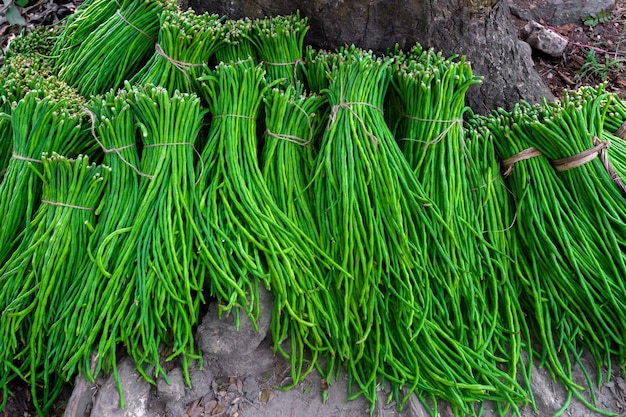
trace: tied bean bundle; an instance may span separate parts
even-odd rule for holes
[[[290,359],[293,383],[296,384],[313,369],[320,354],[333,358],[332,340],[340,337],[335,326],[337,314],[330,295],[322,282],[325,274],[332,273],[341,276],[341,271],[331,271],[334,266],[306,233],[280,209],[264,180],[258,161],[256,122],[262,103],[262,91],[265,86],[263,69],[250,59],[233,64],[220,64],[214,73],[201,77],[204,98],[209,104],[212,120],[205,148],[202,153],[203,174],[198,188],[199,202],[199,224],[203,225],[203,239],[208,249],[203,263],[210,280],[211,294],[218,297],[223,304],[222,312],[243,309],[254,321],[258,315],[258,287],[264,285],[273,292],[275,297],[271,328],[275,349]],[[287,353],[281,345],[287,338],[291,344],[291,352]],[[307,359],[305,348],[309,348],[311,357]]]
[[[146,367],[155,366],[154,378],[165,374],[159,353],[162,344],[172,348],[166,362],[180,356],[186,381],[190,385],[188,371],[190,360],[200,358],[194,344],[192,328],[199,321],[199,306],[202,299],[203,275],[195,273],[193,263],[195,257],[193,207],[193,200],[196,175],[194,171],[194,143],[202,124],[203,112],[197,95],[175,92],[171,97],[165,88],[147,85],[141,88],[133,88],[127,83],[128,100],[133,114],[142,131],[141,179],[138,194],[141,200],[125,238],[118,244],[114,265],[110,259],[109,280],[116,283],[125,283],[125,287],[112,300],[105,294],[116,289],[107,288],[101,303],[108,303],[107,320],[111,327],[103,335],[99,345],[111,347],[118,342],[124,343],[138,370],[149,382],[154,380],[147,374]],[[99,250],[97,264],[105,262],[108,251],[106,247]],[[136,209],[131,204],[129,216]]]
[[[347,367],[350,381],[358,386],[357,395],[365,395],[373,404],[376,400],[376,388],[380,379],[390,382],[397,398],[402,387],[407,387],[409,393],[416,391],[420,398],[440,398],[450,402],[455,412],[468,414],[473,401],[492,399],[514,405],[525,397],[511,377],[493,365],[489,359],[449,336],[446,323],[435,310],[428,259],[452,264],[441,242],[449,238],[449,231],[436,206],[429,200],[403,156],[386,124],[381,109],[391,76],[391,60],[376,58],[370,53],[350,47],[335,58],[330,77],[330,87],[326,92],[331,108],[331,116],[321,144],[314,178],[315,204],[322,246],[352,277],[343,278],[329,274],[326,286],[335,294],[341,336],[338,354]]]
[[[134,75],[149,59],[154,50],[159,30],[160,15],[164,10],[174,10],[178,7],[173,0],[122,0],[119,9],[92,30],[83,41],[70,48],[57,59],[58,78],[75,87],[84,96],[103,94],[110,90],[120,88],[125,81]],[[87,13],[90,8],[84,11],[82,15],[85,19],[92,18]],[[94,19],[98,20],[102,17],[97,12]]]
[[[514,231],[516,216],[511,194],[500,171],[500,164],[496,154],[492,136],[480,117],[471,117],[466,126],[465,134],[466,140],[465,155],[467,162],[468,195],[472,204],[472,210],[477,218],[483,236],[487,244],[480,247],[483,251],[480,257],[485,275],[495,277],[495,284],[498,289],[499,319],[509,330],[493,340],[495,349],[500,357],[504,359],[512,378],[516,378],[516,374],[519,369],[532,403],[534,407],[533,393],[530,385],[533,351],[528,345],[531,339],[525,313],[520,302],[523,281],[530,272],[526,270],[521,248]],[[522,360],[522,349],[528,353],[528,360]],[[500,415],[507,415],[502,409]]]
[[[47,90],[31,90],[15,106],[10,116],[10,129],[12,133],[11,159],[8,163],[5,174],[0,185],[0,214],[3,219],[0,225],[0,266],[4,263],[11,255],[19,241],[18,237],[23,230],[29,227],[33,214],[38,206],[41,192],[40,166],[42,153],[58,152],[72,157],[93,148],[88,131],[83,123],[83,114],[78,108],[82,100],[67,89],[64,95],[56,98]]]
[[[310,184],[315,162],[315,143],[327,119],[325,115],[325,99],[318,95],[305,93],[302,85],[298,84],[296,88],[289,86],[285,88],[274,88],[264,94],[266,124],[265,139],[261,156],[263,178],[278,207],[304,231],[317,240],[316,222],[311,205],[311,188]]]
[[[202,65],[208,64],[209,60],[222,43],[223,28],[219,16],[206,14],[196,15],[194,11],[190,9],[184,12],[177,10],[165,10],[161,16],[161,24],[155,52],[146,65],[130,80],[131,84],[144,85],[148,83],[164,87],[172,94],[175,90],[188,93],[192,92],[195,87],[195,80],[200,74]]]
[[[583,387],[572,379],[573,361],[587,374],[580,360],[580,347],[588,349],[597,362],[599,379],[602,375],[600,367],[609,354],[624,349],[619,332],[623,309],[603,308],[606,303],[615,304],[617,286],[612,284],[616,276],[623,276],[620,251],[613,252],[604,239],[605,231],[598,230],[596,222],[569,191],[547,158],[530,145],[532,135],[536,135],[529,126],[541,120],[547,112],[546,108],[521,102],[510,112],[500,110],[486,118],[484,122],[494,138],[494,144],[501,159],[507,183],[515,200],[516,212],[514,232],[522,249],[518,265],[521,269],[520,281],[522,286],[521,303],[533,336],[537,338],[541,348],[540,356],[568,391],[568,398],[561,412],[565,410],[573,395],[592,408],[595,396],[592,382],[587,378],[591,402],[582,395]]]
[[[64,346],[57,354],[63,356],[65,363],[63,370],[67,375],[82,374],[92,380],[101,368],[108,374],[115,365],[117,332],[120,324],[111,319],[117,307],[127,302],[120,294],[129,275],[118,274],[114,278],[111,273],[119,262],[125,244],[133,244],[127,240],[140,203],[139,182],[143,175],[139,170],[140,163],[136,144],[137,132],[136,118],[131,111],[127,90],[121,90],[116,94],[111,92],[101,99],[95,99],[87,105],[92,118],[93,132],[104,154],[104,163],[112,169],[106,187],[106,197],[98,210],[98,221],[89,242],[89,252],[93,261],[88,263],[80,276],[84,277],[83,284],[77,291],[67,294],[61,318],[54,326],[55,334],[62,338],[64,334],[73,334],[77,337],[66,339]],[[97,362],[90,365],[90,357],[95,350],[97,354]]]
[[[297,78],[297,68],[302,61],[303,55],[304,39],[309,28],[307,18],[300,18],[299,13],[295,15],[281,16],[257,20],[253,28],[253,38],[259,58],[263,64],[266,72],[266,78],[268,82],[280,80],[291,85],[295,85]]]
[[[235,63],[241,60],[246,60],[250,58],[256,59],[256,52],[253,41],[253,33],[254,23],[249,17],[236,20],[226,20],[224,23],[224,29],[222,41],[224,45],[215,52],[214,56],[216,63]]]
[[[508,310],[499,305],[500,300],[516,296],[506,293],[510,288],[498,284],[498,276],[482,268],[492,269],[481,260],[490,250],[481,232],[473,206],[464,200],[469,195],[467,151],[462,126],[463,115],[467,109],[464,105],[465,95],[469,87],[478,82],[465,58],[445,58],[431,49],[425,51],[418,45],[407,55],[397,55],[392,84],[402,107],[402,113],[397,123],[395,135],[408,162],[421,182],[426,193],[438,208],[454,235],[442,242],[454,263],[455,271],[443,263],[433,264],[438,311],[449,324],[450,335],[479,352],[485,351],[485,357],[494,357],[494,363],[502,360],[502,356],[509,356],[508,349],[504,344],[512,333],[516,333],[520,329],[510,329],[506,326],[511,320],[503,320],[499,313],[509,315]],[[506,279],[506,275],[499,274],[501,279]],[[511,362],[516,364],[518,357]]]
[[[100,202],[109,168],[89,163],[88,158],[80,156],[73,160],[54,154],[42,159],[41,175],[43,182],[42,200],[29,227],[24,233],[20,245],[0,271],[0,384],[4,389],[3,398],[7,398],[7,382],[16,377],[30,382],[32,399],[39,416],[45,416],[59,395],[62,385],[68,378],[61,370],[63,364],[58,355],[59,339],[50,337],[51,328],[58,320],[58,313],[62,311],[65,294],[84,284],[79,275],[83,266],[87,261],[87,241],[95,223],[94,210]],[[64,334],[65,338],[72,339],[74,334]],[[40,386],[44,396],[39,397]]]

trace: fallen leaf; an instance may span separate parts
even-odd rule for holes
[[[275,396],[275,394],[270,390],[266,389],[262,389],[259,394],[259,402],[263,404],[266,404],[272,401]]]

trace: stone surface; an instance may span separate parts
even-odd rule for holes
[[[124,400],[124,409],[121,408],[120,397],[116,382],[114,376],[111,374],[100,388],[95,399],[91,416],[94,417],[148,417],[152,415],[147,410],[147,405],[150,393],[151,386],[135,369],[134,362],[128,357],[126,357],[118,363],[117,369],[122,388]]]
[[[530,46],[543,53],[555,57],[561,57],[565,51],[569,41],[554,31],[534,21],[532,21],[525,25],[522,31],[522,37]]]
[[[234,19],[246,16],[252,18],[290,14],[299,10],[301,15],[309,19],[310,30],[304,42],[317,48],[332,49],[351,44],[381,53],[397,45],[407,50],[417,43],[440,50],[445,56],[466,55],[471,63],[474,73],[485,77],[481,85],[471,87],[467,94],[468,103],[477,113],[486,113],[497,107],[510,108],[521,99],[531,102],[555,99],[551,93],[526,59],[526,51],[518,45],[516,31],[510,17],[508,2],[503,0],[351,0],[189,0],[189,5],[196,10],[220,14]]]
[[[523,0],[511,0],[511,12],[519,18],[527,21],[536,20],[543,20],[548,24],[554,26],[560,26],[568,23],[579,22],[590,15],[615,9],[615,0]]]
[[[167,375],[169,383],[162,377],[159,378],[157,385],[158,396],[165,401],[179,401],[185,394],[185,385],[182,368],[173,368]]]
[[[65,409],[64,417],[89,417],[93,405],[93,401],[96,393],[97,387],[96,383],[89,383],[82,375],[75,378],[74,387],[72,393]]]
[[[209,355],[221,358],[238,358],[246,356],[255,350],[265,338],[270,327],[273,305],[273,295],[264,288],[259,287],[259,302],[260,312],[257,322],[257,329],[246,314],[242,312],[239,315],[240,327],[236,329],[236,320],[234,312],[230,314],[223,314],[221,319],[218,314],[217,302],[209,304],[209,311],[202,320],[198,328],[196,337],[198,345],[204,355]]]

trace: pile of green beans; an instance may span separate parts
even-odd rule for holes
[[[160,14],[165,10],[177,10],[177,3],[172,0],[123,0],[119,6],[112,14],[108,14],[110,6],[106,6],[107,12],[103,21],[99,10],[95,9],[91,14],[86,8],[82,15],[87,22],[82,22],[79,28],[82,32],[87,27],[92,29],[81,42],[65,48],[57,60],[56,70],[60,79],[77,88],[80,93],[87,97],[108,92],[111,89],[117,89],[145,65],[153,53],[159,32]],[[94,24],[88,21],[94,19]],[[70,42],[75,41],[70,37]]]
[[[519,328],[509,328],[509,324],[519,322],[517,317],[506,317],[512,312],[504,302],[517,297],[506,283],[508,276],[494,271],[498,266],[493,258],[488,262],[483,261],[492,252],[483,235],[474,206],[466,201],[470,191],[468,172],[471,168],[462,127],[465,108],[465,95],[470,86],[479,82],[468,63],[462,58],[453,57],[445,58],[431,49],[424,50],[418,45],[407,54],[396,54],[392,83],[401,112],[396,122],[395,137],[407,161],[422,184],[425,192],[439,209],[453,235],[442,242],[454,265],[454,270],[444,263],[433,263],[433,285],[438,303],[437,311],[447,323],[451,337],[492,359],[494,364],[508,362],[513,366],[508,369],[514,379],[521,353],[518,349],[512,358],[508,346],[512,335],[519,334]]]
[[[307,232],[299,228],[276,202],[264,180],[258,161],[257,124],[265,82],[263,68],[249,59],[232,64],[220,64],[214,72],[200,78],[203,83],[203,96],[208,103],[212,119],[205,148],[202,153],[202,173],[198,189],[199,195],[198,225],[203,223],[203,240],[208,250],[203,264],[210,279],[211,295],[218,297],[224,304],[221,309],[237,315],[240,308],[254,320],[258,315],[258,286],[265,286],[272,291],[275,297],[271,328],[275,350],[291,359],[293,384],[297,384],[313,369],[320,355],[334,356],[332,341],[340,337],[335,324],[337,311],[331,295],[323,283],[324,276],[336,268],[333,273],[339,276],[344,275],[316,245]],[[285,340],[291,343],[291,353],[282,348]]]
[[[22,231],[29,227],[33,214],[38,207],[42,184],[40,176],[41,157],[44,152],[48,153],[57,152],[71,157],[93,149],[84,121],[84,116],[78,107],[81,101],[71,94],[68,86],[68,90],[65,97],[51,95],[46,90],[33,90],[25,94],[12,111],[10,115],[4,114],[3,118],[10,118],[10,128],[12,135],[10,153],[11,157],[0,185],[0,212],[4,216],[0,228],[0,265],[4,264],[14,251]]]
[[[175,92],[172,96],[163,88],[154,86],[132,87],[127,83],[127,101],[142,133],[141,174],[138,193],[140,200],[138,208],[130,207],[130,214],[135,213],[124,241],[116,246],[115,264],[111,265],[108,279],[117,283],[125,283],[125,288],[112,298],[106,295],[110,288],[103,293],[103,302],[107,303],[107,319],[111,327],[100,341],[100,346],[112,346],[116,343],[124,343],[138,370],[149,382],[165,373],[160,355],[162,345],[170,347],[171,352],[164,361],[180,358],[186,381],[190,385],[188,371],[190,360],[201,358],[195,346],[192,327],[198,324],[204,275],[194,273],[195,245],[193,197],[195,193],[196,174],[194,170],[195,141],[201,128],[204,114],[198,97],[192,94]],[[100,265],[107,261],[107,248],[100,249],[95,261]],[[148,370],[154,366],[154,373],[149,375]]]
[[[201,72],[201,67],[209,62],[215,51],[221,47],[223,35],[223,28],[220,16],[205,14],[198,15],[190,9],[184,12],[177,10],[166,10],[161,15],[161,21],[157,49],[146,65],[130,80],[131,84],[143,85],[148,83],[164,87],[172,94],[175,90],[190,93],[195,89],[194,82]]]
[[[584,387],[572,380],[572,364],[577,363],[586,374],[586,370],[580,361],[581,347],[587,349],[596,361],[599,380],[603,377],[601,367],[605,363],[610,366],[609,355],[616,352],[622,358],[624,344],[621,335],[623,327],[621,302],[622,294],[619,278],[625,273],[621,250],[615,251],[614,241],[598,222],[606,221],[584,208],[582,204],[587,197],[581,199],[567,187],[561,174],[557,173],[546,155],[537,153],[512,165],[507,163],[511,157],[540,144],[548,146],[535,126],[555,111],[547,106],[531,106],[521,101],[510,113],[500,110],[486,118],[484,122],[494,139],[494,144],[505,167],[506,181],[513,195],[517,209],[514,227],[523,257],[517,265],[523,269],[521,302],[534,338],[539,343],[542,363],[548,366],[568,391],[568,399],[561,412],[565,411],[571,397],[575,396],[592,408],[595,398],[593,383],[587,378],[590,400],[582,395]],[[572,115],[564,111],[559,118],[569,119]],[[603,308],[608,302],[611,308]]]
[[[93,132],[104,154],[104,163],[112,169],[106,185],[105,197],[97,211],[98,221],[89,241],[89,253],[91,260],[80,274],[83,278],[81,288],[68,294],[58,321],[52,326],[55,334],[63,340],[63,348],[56,353],[63,358],[63,374],[68,376],[82,374],[92,381],[101,369],[107,374],[115,371],[116,347],[119,324],[111,319],[118,305],[123,305],[128,301],[119,295],[130,275],[118,274],[113,277],[111,273],[119,263],[124,246],[133,244],[127,240],[140,203],[139,183],[144,174],[139,171],[140,163],[137,145],[141,131],[137,125],[137,119],[129,107],[127,90],[121,90],[115,94],[111,92],[102,98],[88,103],[88,109],[93,125]],[[90,363],[92,353],[97,351],[97,360],[95,364]],[[65,333],[76,336],[72,338],[64,337]]]
[[[265,124],[266,128],[260,163],[264,180],[278,207],[295,223],[306,232],[311,231],[310,236],[317,240],[316,222],[313,213],[310,183],[315,163],[316,153],[316,141],[325,125],[327,118],[326,102],[324,98],[318,95],[306,93],[302,85],[298,83],[297,87],[273,88],[265,93],[263,100],[265,104]]]
[[[234,63],[251,58],[256,59],[257,55],[253,40],[254,21],[248,18],[233,20],[226,20],[224,23],[223,41],[223,46],[214,53],[214,60],[218,63]]]
[[[402,154],[385,122],[382,110],[386,91],[392,75],[392,60],[377,58],[371,53],[348,47],[335,57],[329,76],[330,86],[326,92],[331,108],[329,124],[321,143],[314,180],[315,204],[322,246],[352,277],[347,279],[329,275],[326,286],[332,289],[340,318],[340,359],[346,366],[351,383],[357,387],[355,395],[364,395],[373,405],[376,400],[376,388],[380,380],[390,382],[397,400],[403,387],[407,388],[407,397],[415,391],[421,399],[438,397],[449,402],[457,414],[468,414],[473,407],[472,402],[490,399],[504,402],[513,407],[527,396],[518,384],[480,351],[476,352],[469,346],[450,336],[446,319],[438,314],[434,273],[441,270],[432,263],[442,262],[454,271],[455,266],[443,245],[452,235],[434,202],[429,199]]]
[[[290,85],[295,85],[297,76],[297,68],[302,64],[304,43],[304,39],[309,28],[307,18],[300,18],[299,14],[256,20],[253,31],[253,38],[259,60],[263,63],[266,73],[266,79],[270,82],[281,80]]]
[[[59,339],[47,337],[53,332],[51,326],[58,321],[57,313],[62,312],[66,293],[74,291],[84,283],[78,278],[83,266],[87,261],[87,242],[95,224],[94,210],[100,202],[109,171],[108,167],[91,164],[86,156],[79,156],[74,161],[53,153],[50,157],[44,156],[41,163],[41,172],[37,169],[43,183],[41,204],[34,214],[32,221],[21,237],[19,245],[8,260],[0,270],[0,371],[0,384],[4,391],[3,398],[7,398],[7,383],[16,377],[28,381],[31,387],[32,401],[39,415],[44,415],[57,398],[65,379],[60,371],[63,364],[57,353]],[[73,338],[72,334],[63,334],[68,338]],[[39,392],[40,386],[43,392],[40,399]]]

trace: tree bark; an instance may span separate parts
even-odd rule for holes
[[[301,15],[309,18],[310,29],[306,42],[316,48],[331,49],[350,44],[382,53],[398,44],[405,51],[417,43],[440,50],[446,56],[465,55],[471,63],[474,74],[484,76],[483,83],[471,88],[467,95],[468,103],[477,113],[486,113],[498,107],[509,109],[520,100],[536,103],[544,99],[553,100],[553,96],[533,68],[530,46],[519,40],[510,16],[510,11],[507,0],[189,0],[189,5],[199,12],[216,13],[234,19],[246,16],[252,18],[290,14],[300,10]]]

